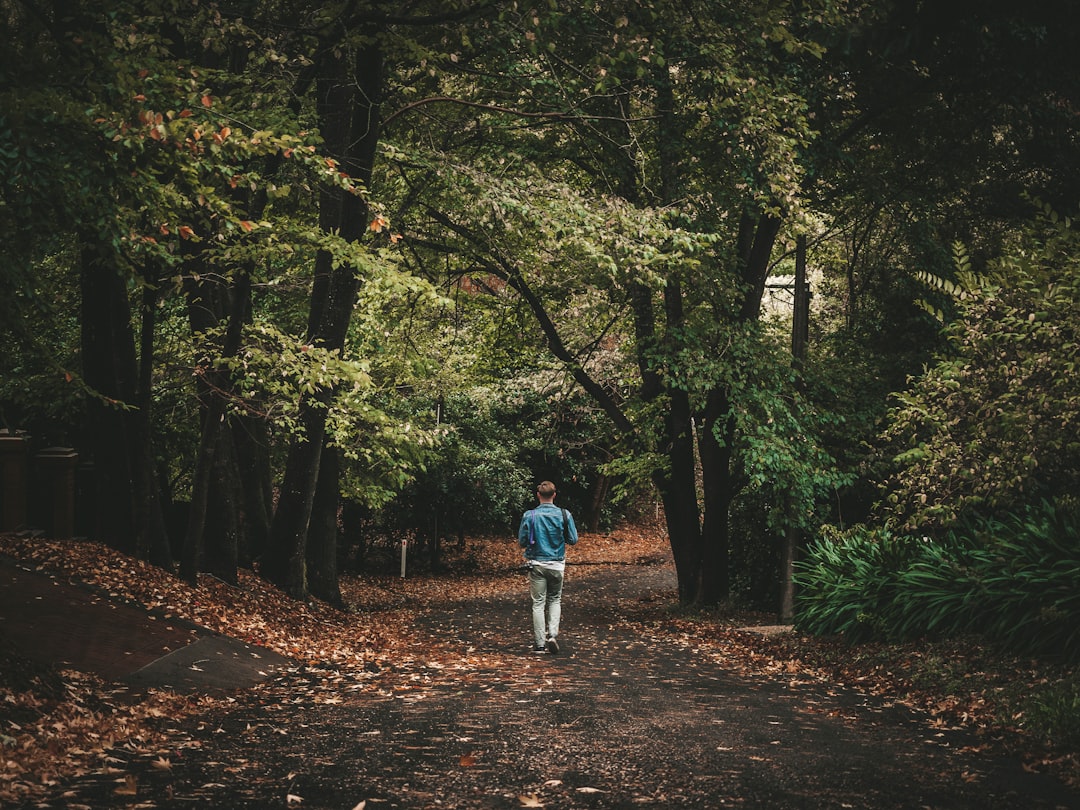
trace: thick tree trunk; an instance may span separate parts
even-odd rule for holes
[[[84,235],[81,248],[81,345],[84,379],[96,394],[88,399],[86,435],[94,467],[97,537],[125,553],[168,565],[167,541],[153,469],[149,427],[146,414],[138,409],[139,403],[148,404],[149,390],[140,397],[134,335],[127,288],[110,249],[96,243],[94,235]]]
[[[325,434],[326,411],[333,398],[333,392],[323,390],[300,402],[300,418],[306,433],[290,445],[278,506],[272,523],[263,573],[295,598],[306,598],[309,586],[306,566],[308,537]],[[328,59],[318,83],[318,112],[328,150],[351,176],[369,185],[379,137],[379,106],[383,90],[383,56],[374,38],[358,50],[351,71],[342,59]],[[309,321],[310,340],[325,348],[343,350],[357,291],[356,269],[343,265],[331,269],[329,257],[322,253],[317,258]],[[366,229],[369,210],[363,198],[335,188],[325,190],[320,205],[320,225],[326,230],[337,230],[345,240],[359,241]],[[319,509],[330,509],[320,501]]]
[[[710,392],[700,420],[698,443],[702,472],[703,508],[704,513],[702,549],[703,589],[701,599],[704,604],[717,604],[728,598],[730,591],[730,549],[729,510],[736,488],[732,478],[732,445],[734,438],[734,425],[724,390]]]
[[[205,384],[201,385],[204,402],[201,436],[192,482],[191,506],[181,560],[181,576],[192,585],[197,585],[198,573],[204,562],[205,530],[213,499],[217,500],[215,506],[219,514],[229,516],[217,526],[223,530],[217,538],[226,548],[215,549],[210,556],[215,562],[215,573],[227,581],[235,581],[236,545],[240,522],[235,512],[237,506],[236,499],[228,496],[237,488],[230,486],[211,487],[216,470],[220,476],[235,472],[235,464],[228,464],[220,446],[223,436],[228,439],[223,427],[227,403],[226,398],[230,385],[226,376],[208,364],[200,369]],[[240,346],[250,287],[250,279],[245,272],[236,282],[232,291],[229,321],[221,354],[227,358],[235,355]],[[212,313],[210,297],[212,293],[205,299],[194,296],[189,299],[189,308],[195,312]],[[222,560],[232,559],[232,571],[223,571]]]
[[[665,379],[668,408],[666,418],[664,444],[660,449],[667,454],[668,461],[667,484],[669,493],[664,502],[678,574],[680,601],[685,604],[699,603],[708,585],[701,564],[702,558],[701,512],[698,500],[692,412],[689,394],[676,380]],[[682,286],[677,279],[670,279],[665,289],[664,303],[667,334],[677,333],[684,325]],[[675,552],[675,539],[672,528],[679,533],[679,551]]]
[[[698,449],[701,458],[704,514],[702,561],[704,587],[700,596],[704,604],[715,604],[726,600],[730,593],[730,541],[729,514],[731,506],[742,486],[741,477],[733,467],[736,457],[734,451],[736,433],[729,391],[725,385],[720,385],[709,393],[699,419]],[[780,220],[769,215],[752,216],[747,214],[742,217],[736,246],[740,259],[739,275],[745,290],[739,317],[739,323],[748,324],[758,320],[767,277],[772,249],[780,227]]]
[[[338,550],[338,523],[340,460],[336,448],[324,446],[319,468],[319,474],[308,531],[307,554],[308,581],[311,594],[335,606],[344,605],[339,583]]]
[[[599,531],[602,512],[610,491],[612,481],[610,476],[598,474],[590,489],[589,507],[586,512],[585,523],[588,531],[594,533]]]
[[[268,425],[265,418],[238,416],[231,420],[230,427],[237,460],[239,481],[243,484],[241,493],[244,527],[238,552],[238,566],[251,568],[252,560],[262,555],[267,547],[273,506],[273,491],[270,462]]]

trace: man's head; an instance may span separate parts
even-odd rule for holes
[[[537,496],[541,503],[549,503],[553,501],[556,491],[555,485],[549,481],[542,481],[537,488]]]

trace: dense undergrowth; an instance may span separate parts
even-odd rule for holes
[[[1075,749],[1080,743],[1080,681],[1074,672],[1080,657],[1080,527],[1076,510],[1044,503],[1021,515],[970,521],[938,537],[895,535],[886,530],[861,527],[818,540],[798,567],[798,630],[818,636],[837,636],[881,651],[880,641],[912,652],[940,647],[955,652],[958,642],[971,650],[988,650],[988,656],[979,656],[977,672],[969,672],[973,659],[966,654],[958,666],[946,653],[921,657],[924,671],[911,673],[913,683],[928,682],[932,689],[950,691],[992,668],[994,659],[1010,661],[1009,668],[1026,667],[1047,671],[1045,676],[1015,689],[1005,678],[986,699],[997,707],[1000,722],[1015,721],[1041,738]]]

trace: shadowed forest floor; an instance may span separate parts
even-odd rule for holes
[[[743,622],[768,623],[766,616],[693,616],[674,610],[674,571],[655,537],[628,535],[580,544],[568,572],[561,655],[531,654],[523,575],[514,572],[516,553],[510,544],[484,545],[451,559],[457,573],[402,581],[393,577],[349,579],[343,587],[352,612],[287,602],[253,576],[234,588],[210,581],[196,592],[93,544],[57,545],[6,538],[0,551],[67,577],[76,572],[110,598],[132,600],[159,612],[164,622],[188,622],[268,647],[293,661],[253,688],[219,693],[132,692],[72,671],[34,670],[29,690],[5,688],[3,801],[21,807],[302,808],[728,807],[1029,808],[1080,807],[1080,790],[1069,785],[1071,759],[990,721],[977,693],[936,695],[905,689],[902,673],[827,666],[822,641],[813,664],[798,654],[816,643],[792,634],[769,639],[738,628]],[[39,694],[37,709],[24,705],[26,694]]]

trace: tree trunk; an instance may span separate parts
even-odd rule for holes
[[[665,385],[669,404],[666,416],[664,443],[659,449],[667,454],[668,462],[668,496],[665,500],[665,508],[677,568],[685,569],[678,572],[680,602],[684,604],[699,603],[708,585],[702,565],[701,509],[698,501],[693,419],[689,393],[677,382],[667,378]],[[668,334],[676,333],[684,326],[682,288],[678,280],[672,279],[667,282],[664,295],[666,329]],[[679,535],[680,551],[676,553],[674,529]]]
[[[328,58],[318,81],[318,113],[328,151],[351,176],[369,186],[379,137],[379,106],[383,90],[383,56],[375,36],[358,49],[351,72],[341,58]],[[300,416],[306,435],[293,441],[289,449],[279,502],[272,522],[264,570],[265,575],[297,599],[307,597],[306,548],[324,440],[327,408],[333,399],[333,391],[322,390],[301,401]],[[357,291],[356,269],[343,265],[332,269],[329,256],[321,252],[317,258],[309,319],[310,341],[330,349],[343,350]],[[345,240],[359,241],[367,227],[368,208],[363,198],[334,187],[324,191],[320,204],[320,226],[326,230],[337,230]],[[320,509],[331,508],[320,501]],[[332,509],[336,516],[336,499]]]
[[[700,417],[701,431],[698,437],[698,447],[702,462],[702,476],[704,517],[702,559],[704,587],[700,596],[704,604],[718,604],[730,596],[730,527],[729,514],[731,506],[742,486],[741,478],[733,467],[737,460],[734,451],[736,431],[731,409],[730,393],[726,386],[720,385],[708,394]],[[740,259],[739,276],[745,290],[739,318],[739,323],[748,324],[758,320],[773,246],[780,227],[780,220],[768,215],[752,216],[745,214],[740,223],[737,246]]]
[[[204,527],[204,553],[202,569],[223,581],[233,585],[238,584],[239,551],[243,543],[244,521],[241,507],[242,491],[232,438],[227,421],[220,426],[211,473],[211,495],[207,504],[207,518]]]
[[[134,478],[141,491],[136,491],[135,516],[137,543],[136,556],[168,570],[174,569],[161,496],[161,486],[154,462],[152,447],[152,420],[154,341],[159,280],[156,275],[147,274],[144,280],[141,314],[142,322],[140,338],[136,449],[140,455],[137,465],[139,472]]]
[[[810,292],[806,277],[807,241],[805,235],[798,235],[797,240],[794,303],[792,330],[792,359],[796,374],[796,384],[799,388],[808,341]],[[800,532],[796,527],[796,516],[792,514],[785,535],[781,553],[780,568],[781,595],[779,609],[779,620],[785,624],[794,621],[795,584],[794,579],[794,569],[800,541]],[[793,505],[787,508],[793,510]]]
[[[712,586],[704,562],[702,507],[698,500],[693,413],[689,393],[683,381],[665,375],[661,382],[669,402],[666,418],[664,444],[659,448],[668,458],[668,494],[664,502],[679,586],[679,597],[682,604],[700,604]],[[660,182],[660,203],[669,205],[680,196],[679,154],[677,150],[680,134],[675,112],[675,101],[671,74],[668,66],[657,69],[657,93],[656,108],[658,119],[656,149]],[[670,343],[669,350],[678,351],[679,335],[685,327],[684,294],[681,278],[668,278],[664,291],[664,334],[661,342]]]
[[[709,393],[700,421],[698,443],[702,472],[703,504],[704,516],[702,534],[702,564],[704,585],[701,599],[704,604],[717,604],[727,599],[730,593],[730,543],[729,512],[736,490],[732,477],[732,443],[734,439],[734,425],[725,391],[721,389]]]
[[[219,510],[232,512],[224,525],[235,528],[240,524],[235,515],[236,499],[226,497],[232,487],[211,487],[215,470],[222,474],[235,470],[235,465],[224,465],[219,462],[219,443],[224,433],[223,424],[227,403],[226,398],[230,385],[225,373],[217,371],[210,363],[199,368],[206,382],[201,386],[205,402],[203,413],[201,436],[192,482],[191,506],[181,561],[181,576],[192,585],[197,585],[197,575],[203,563],[205,544],[205,531],[212,498],[222,499],[218,506]],[[236,282],[232,292],[229,320],[221,355],[227,357],[234,356],[239,349],[250,290],[250,277],[244,272]],[[230,539],[227,532],[218,538],[234,546],[232,550],[215,550],[211,556],[220,564],[222,559],[231,557],[234,563],[232,572],[224,572],[226,581],[232,581],[236,579],[235,564],[235,534]],[[188,306],[209,313],[211,301],[191,297]]]
[[[81,347],[84,379],[96,394],[88,399],[86,435],[94,467],[97,525],[94,529],[99,539],[126,553],[168,565],[167,541],[154,476],[147,413],[149,390],[140,393],[138,385],[139,374],[127,287],[110,248],[98,244],[93,235],[82,235],[80,272],[81,296]],[[152,353],[143,360],[152,363]],[[146,326],[152,332],[152,322]]]
[[[602,512],[611,488],[611,477],[603,474],[598,474],[591,486],[589,504],[585,518],[585,524],[589,532],[595,533],[599,531]]]
[[[252,560],[261,556],[267,547],[271,518],[273,511],[273,490],[270,464],[268,423],[261,417],[236,416],[229,423],[237,459],[238,477],[242,485],[241,493],[244,528],[238,552],[238,566],[251,568]]]
[[[338,522],[340,462],[337,449],[324,444],[319,469],[319,474],[308,531],[307,554],[308,581],[311,594],[335,606],[343,606],[344,602],[340,589],[338,559]]]

